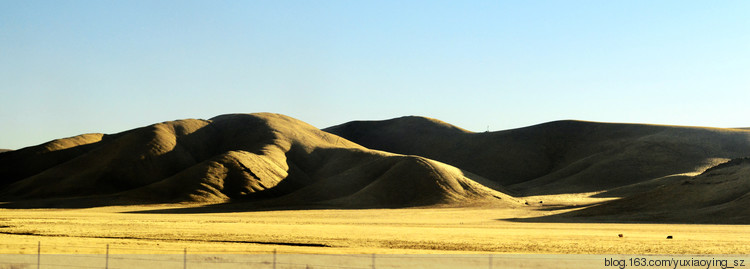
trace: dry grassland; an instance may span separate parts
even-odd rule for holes
[[[35,254],[40,241],[45,253],[103,253],[107,243],[112,247],[111,253],[180,253],[186,248],[192,253],[270,253],[275,249],[280,253],[379,253],[423,254],[428,253],[500,253],[663,254],[750,254],[750,225],[684,225],[662,224],[574,223],[538,223],[516,222],[508,219],[533,217],[562,212],[541,207],[506,209],[481,207],[461,208],[427,208],[348,210],[316,210],[173,214],[169,213],[141,213],[145,211],[173,208],[174,204],[162,206],[133,206],[80,209],[0,209],[0,254]],[[667,240],[667,235],[672,235],[675,239]]]

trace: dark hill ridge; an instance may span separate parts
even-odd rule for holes
[[[750,154],[750,134],[747,130],[631,124],[624,124],[571,121],[558,121],[517,129],[494,132],[474,133],[426,118],[406,117],[382,121],[357,121],[331,127],[323,130],[343,137],[366,147],[397,153],[419,155],[465,169],[524,195],[592,192],[603,191],[684,173],[698,173],[720,162]]]
[[[156,124],[112,135],[92,134],[57,140],[37,146],[0,154],[0,176],[4,185],[0,190],[0,199],[13,202],[6,206],[69,207],[121,204],[188,202],[217,203],[232,201],[250,202],[262,207],[289,206],[370,207],[403,207],[483,201],[510,206],[518,204],[513,198],[475,183],[486,179],[444,164],[418,156],[406,156],[371,150],[287,116],[267,113],[222,115],[208,120],[187,119]]]

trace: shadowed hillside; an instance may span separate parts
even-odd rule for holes
[[[86,134],[68,138],[54,140],[37,146],[29,147],[20,150],[3,152],[0,155],[0,188],[9,184],[38,173],[74,158],[95,148],[105,137],[103,134]]]
[[[750,134],[747,130],[629,124],[620,124],[574,121],[557,121],[524,128],[495,132],[473,133],[436,120],[419,117],[404,117],[385,121],[357,121],[331,127],[324,130],[341,136],[366,147],[404,154],[413,154],[444,162],[484,177],[523,195],[574,193],[607,191],[617,189],[619,192],[606,193],[599,196],[620,195],[643,191],[645,186],[657,185],[686,173],[699,173],[707,168],[729,159],[750,155]]]
[[[662,185],[648,191],[565,215],[577,217],[595,217],[610,220],[675,222],[700,223],[750,223],[750,158],[738,158],[716,166],[707,170],[700,175]]]
[[[235,201],[254,202],[263,206],[309,206],[314,204],[333,207],[402,207],[484,201],[511,205],[518,204],[511,197],[483,186],[474,181],[488,181],[481,177],[441,163],[417,156],[406,156],[371,150],[292,118],[275,113],[222,115],[208,120],[181,120],[161,123],[113,135],[91,134],[57,140],[37,146],[0,154],[0,199],[13,202],[6,206],[55,207],[69,207],[122,204],[189,202],[216,203]]]

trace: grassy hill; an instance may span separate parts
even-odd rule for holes
[[[323,129],[328,132],[341,136],[366,147],[397,153],[417,155],[444,162],[476,174],[504,186],[521,195],[533,195],[596,192],[603,192],[618,189],[609,195],[626,195],[628,190],[641,191],[639,187],[623,188],[632,185],[643,186],[649,182],[657,182],[665,178],[700,172],[712,166],[730,159],[750,155],[750,133],[746,130],[634,124],[624,124],[571,121],[558,121],[517,129],[493,132],[473,133],[437,120],[420,117],[404,117],[382,121],[356,121]]]
[[[711,168],[699,175],[668,183],[657,186],[650,190],[579,211],[566,214],[570,216],[583,217],[595,217],[601,219],[628,221],[648,221],[694,223],[750,223],[750,158],[737,158]]]
[[[224,115],[207,120],[188,119],[160,123],[112,135],[92,134],[57,140],[37,146],[0,154],[0,177],[2,181],[0,199],[13,202],[5,206],[69,207],[119,204],[194,202],[207,203],[250,202],[262,207],[290,206],[367,207],[402,207],[484,201],[512,206],[519,203],[509,196],[474,182],[487,180],[454,167],[418,156],[406,156],[368,149],[295,119],[278,114],[260,113]]]
[[[166,203],[230,204],[235,209],[263,210],[277,208],[380,208],[449,205],[489,205],[512,208],[525,207],[522,201],[535,201],[527,207],[556,211],[554,219],[571,217],[615,221],[750,223],[750,161],[742,157],[750,156],[750,130],[695,127],[567,121],[558,121],[505,131],[474,133],[435,119],[411,116],[381,121],[356,121],[320,130],[304,122],[280,114],[259,113],[221,115],[208,120],[190,119],[164,122],[115,134],[84,134],[0,154],[0,201],[3,207],[74,207]],[[582,208],[593,203],[601,204],[570,212],[564,208]]]

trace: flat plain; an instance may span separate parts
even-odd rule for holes
[[[164,210],[179,209],[180,205],[151,205],[147,206],[118,206],[78,209],[0,209],[0,254],[36,254],[39,243],[44,253],[104,253],[106,246],[110,244],[112,254],[136,254],[140,253],[179,254],[186,250],[192,253],[266,254],[274,252],[283,253],[356,254],[474,254],[478,253],[579,254],[750,254],[750,226],[742,225],[664,224],[626,223],[592,223],[581,219],[553,222],[527,222],[522,219],[560,213],[571,209],[555,209],[542,206],[521,208],[463,207],[441,207],[392,209],[322,210],[292,210],[212,213],[164,213]]]

